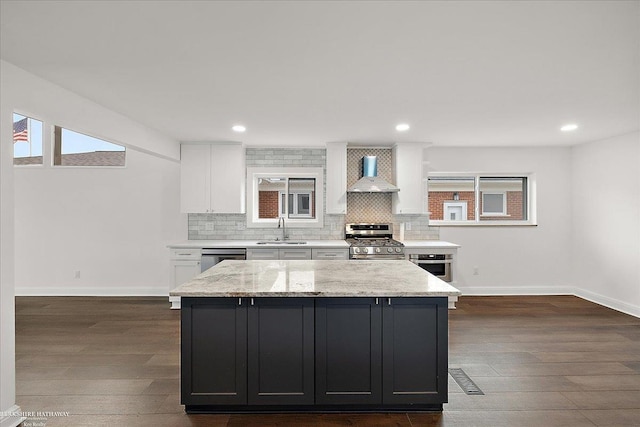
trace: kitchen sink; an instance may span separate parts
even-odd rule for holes
[[[260,241],[256,243],[259,245],[274,245],[272,244],[281,245],[300,245],[307,244],[307,242],[306,241],[294,240],[272,240],[268,241]]]

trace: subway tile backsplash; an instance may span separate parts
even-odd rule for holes
[[[324,215],[324,228],[287,229],[289,237],[293,239],[323,240],[330,239],[343,239],[345,222],[394,222],[394,237],[399,238],[404,223],[404,239],[409,240],[432,240],[440,238],[438,228],[429,227],[427,215],[391,215],[390,195],[379,195],[355,195],[357,200],[348,197],[347,215]],[[274,227],[262,228],[246,228],[246,214],[212,214],[198,213],[188,215],[188,240],[236,240],[247,239],[252,240],[271,239],[280,236],[280,230]],[[323,167],[326,171],[326,150],[319,148],[306,149],[292,148],[262,148],[248,147],[246,151],[246,167]],[[378,197],[385,196],[384,203],[380,203],[379,208],[371,210],[374,200],[369,200],[368,196]],[[375,154],[384,156],[386,165],[392,151],[376,150]],[[360,156],[360,151],[355,157],[350,151],[350,160]],[[349,169],[353,172],[353,162],[349,161]],[[385,170],[382,174],[386,175],[389,171]],[[407,223],[411,224],[408,230]]]

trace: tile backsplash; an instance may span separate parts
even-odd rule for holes
[[[323,240],[328,239],[343,239],[345,222],[390,222],[394,224],[394,237],[400,238],[403,228],[405,240],[432,240],[440,238],[438,228],[428,226],[428,215],[393,215],[391,208],[391,194],[361,194],[349,193],[347,200],[347,215],[324,215],[324,228],[306,228],[302,229],[288,228],[288,235],[293,239]],[[280,230],[274,227],[256,228],[246,228],[246,214],[212,214],[198,213],[188,215],[188,240],[211,240],[270,239],[280,236]],[[326,170],[326,150],[319,148],[304,149],[294,148],[264,148],[248,147],[246,151],[246,167],[322,167]],[[347,184],[351,185],[361,177],[361,158],[366,155],[378,155],[378,175],[393,183],[392,150],[383,148],[379,149],[356,148],[348,150],[347,167]]]

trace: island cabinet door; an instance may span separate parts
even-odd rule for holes
[[[380,404],[382,400],[381,373],[382,354],[381,349],[381,299],[373,298],[316,298],[316,404],[328,405],[339,404]]]
[[[314,399],[314,298],[251,298],[248,313],[248,403],[252,405],[313,405]]]
[[[247,403],[247,299],[231,298],[183,298],[181,313],[181,388],[182,405],[234,405]]]
[[[383,304],[383,404],[423,404],[447,402],[448,335],[447,318],[447,298],[385,298]]]

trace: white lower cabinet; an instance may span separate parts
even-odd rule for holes
[[[201,272],[201,249],[171,249],[170,262],[171,275],[170,278],[170,286],[169,290],[175,289],[178,286],[190,280]],[[180,309],[180,297],[170,296],[169,300],[171,304],[171,309]]]

